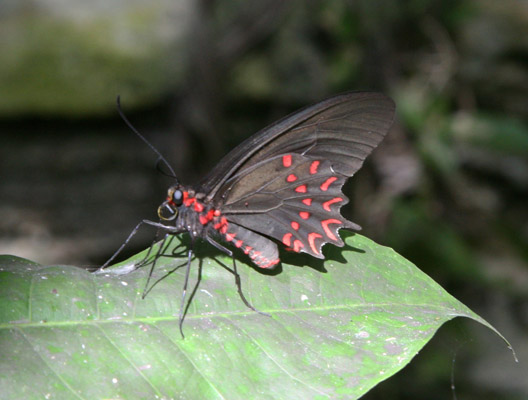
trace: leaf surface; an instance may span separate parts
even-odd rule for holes
[[[239,298],[233,276],[218,263],[232,266],[231,258],[203,256],[211,249],[203,246],[192,263],[191,287],[201,270],[201,280],[190,303],[184,324],[185,340],[180,336],[178,318],[184,274],[185,257],[159,257],[151,282],[156,282],[144,300],[141,296],[150,269],[145,266],[125,275],[120,272],[145,256],[140,254],[99,276],[71,266],[43,266],[11,256],[0,257],[0,398],[68,398],[89,399],[102,398],[173,399],[355,399],[403,368],[431,338],[443,323],[457,316],[469,317],[496,331],[492,326],[450,295],[415,266],[390,249],[376,244],[363,236],[355,234],[346,238],[345,248],[326,246],[326,261],[295,255],[284,255],[282,268],[275,274],[264,274],[238,261],[244,294],[256,308],[271,315],[267,317],[249,310]]]

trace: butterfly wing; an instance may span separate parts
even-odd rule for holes
[[[340,190],[346,179],[360,169],[365,159],[386,135],[393,121],[395,107],[392,100],[382,94],[358,92],[335,96],[291,115],[252,136],[228,154],[202,183],[201,191],[213,202],[233,228],[239,227],[244,229],[246,240],[243,245],[253,249],[251,232],[256,236],[264,235],[279,240],[292,250],[305,252],[322,259],[321,246],[328,242],[340,246],[344,245],[337,232],[341,228],[360,229],[357,225],[342,217],[339,210],[348,200]],[[276,251],[273,241],[265,246],[270,255]]]

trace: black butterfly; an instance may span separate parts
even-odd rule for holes
[[[382,140],[390,128],[394,117],[395,105],[391,99],[381,94],[368,92],[355,92],[335,96],[292,114],[253,135],[225,156],[215,168],[197,185],[182,185],[178,180],[169,188],[166,199],[158,208],[159,222],[144,220],[139,224],[116,254],[120,251],[142,224],[152,225],[171,235],[187,232],[191,237],[180,316],[180,330],[182,324],[186,290],[194,241],[198,238],[204,239],[223,252],[233,257],[233,252],[216,241],[221,239],[248,255],[258,268],[272,268],[280,262],[276,240],[293,252],[304,252],[318,258],[324,258],[320,248],[326,243],[344,246],[338,232],[342,228],[360,230],[359,226],[343,217],[339,210],[348,200],[341,190],[345,181],[360,169],[365,159]],[[256,311],[243,296],[234,258],[233,269],[239,293],[245,304]],[[174,174],[165,159],[154,149]],[[109,264],[115,255],[103,267]]]

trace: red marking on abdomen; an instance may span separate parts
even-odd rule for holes
[[[323,236],[315,232],[313,232],[308,235],[308,241],[310,246],[312,250],[315,254],[319,254],[319,252],[315,245],[315,239],[320,238]]]
[[[213,218],[214,214],[214,210],[210,209],[205,215],[203,214],[199,215],[199,220],[202,225],[205,225],[210,222]]]
[[[331,210],[330,205],[335,203],[343,201],[343,199],[339,197],[337,197],[323,203],[322,205],[325,210],[330,212]]]
[[[291,226],[294,230],[298,230],[300,226],[298,222],[294,221],[291,222]]]
[[[225,237],[227,241],[231,241],[235,238],[236,234],[237,233],[227,233],[226,232]]]
[[[200,213],[201,212],[204,210],[204,206],[200,203],[196,201],[194,203],[194,209],[195,211]]]
[[[187,199],[183,201],[183,203],[186,207],[190,207],[194,203],[196,202],[196,198],[192,197],[193,198],[187,198]]]
[[[305,205],[310,206],[311,206],[312,200],[312,198],[305,198],[307,199],[303,199],[302,201]]]
[[[312,175],[317,173],[318,167],[320,163],[321,162],[316,160],[311,163],[309,171]]]
[[[304,185],[301,185],[295,188],[295,191],[299,193],[306,193],[307,191],[307,186],[303,184]]]
[[[310,217],[310,213],[305,211],[301,211],[300,213],[299,211],[299,215],[301,218],[306,220],[307,219]]]
[[[331,224],[341,224],[343,223],[339,220],[335,219],[329,219],[321,221],[321,224],[327,236],[328,237],[332,240],[337,240],[336,236],[333,233],[329,228],[328,225]]]
[[[331,183],[332,183],[337,180],[337,177],[331,177],[326,180],[326,181],[321,184],[320,189],[323,191],[327,191]]]
[[[292,174],[291,174],[286,178],[287,182],[294,182],[298,179],[296,175]]]
[[[283,244],[284,244],[289,247],[291,244],[292,233],[287,233],[283,236],[282,240]]]
[[[226,234],[227,231],[228,223],[225,217],[221,217],[220,221],[214,224],[213,228],[217,230],[222,234]]]
[[[288,155],[284,155],[282,158],[283,166],[287,168],[291,166],[292,162],[292,157],[289,153]]]
[[[304,247],[304,245],[301,241],[296,239],[293,243],[293,251],[298,252],[300,252],[300,249]]]

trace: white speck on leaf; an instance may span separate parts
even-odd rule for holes
[[[370,337],[370,334],[367,332],[365,331],[361,331],[355,334],[356,339],[357,338],[361,338],[364,339]]]

